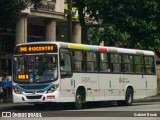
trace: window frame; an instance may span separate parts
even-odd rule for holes
[[[109,53],[109,60],[110,68],[113,74],[114,73],[121,73],[121,75],[123,71],[122,70],[122,63],[123,65],[122,57],[122,53],[116,53],[112,52],[114,53]],[[114,62],[116,61],[112,62],[111,54],[112,55],[116,55],[121,56],[121,62],[120,63]],[[114,65],[120,65],[120,70],[118,71],[114,71]]]
[[[109,58],[109,53],[107,52],[99,52],[99,72],[102,73],[111,73],[110,63]],[[101,64],[104,63],[105,63],[107,67],[108,64],[108,70],[103,70],[105,71],[101,70]],[[106,61],[101,61],[101,54],[105,54],[106,56]]]
[[[135,73],[134,66],[134,55],[132,54],[128,54],[124,53],[126,54],[122,54],[122,72],[123,72],[127,74],[134,74]],[[129,63],[125,62],[125,60],[124,56],[132,57],[132,64],[130,60],[130,63],[128,62]],[[128,66],[129,64],[131,68],[131,64],[133,68],[132,67],[133,71],[126,71],[126,66],[125,68],[126,63]]]
[[[133,63],[134,61],[134,73],[137,74],[144,74],[145,67],[144,69],[145,65],[144,60],[144,55],[138,55],[136,53],[133,57],[134,59]],[[142,57],[142,63],[136,63],[135,60],[136,57]],[[136,66],[141,66],[141,72],[137,72],[136,70]]]
[[[73,65],[72,66],[73,72],[79,72],[77,73],[85,71],[84,70],[84,68],[83,65],[84,67],[83,63],[84,65],[84,60],[82,58],[81,60],[75,59],[74,58],[73,52],[77,52],[81,52],[83,58],[83,51],[79,50],[75,50],[73,49],[71,50],[72,52],[72,63]],[[75,70],[75,60],[77,62],[81,62],[81,70]],[[76,53],[74,53],[74,54],[75,54]]]
[[[155,75],[156,73],[155,59],[155,57],[153,56],[151,56],[147,55],[149,56],[144,56],[144,61],[145,65],[144,69],[145,75]],[[146,58],[148,57],[152,58],[153,62],[151,66],[151,64],[146,64]],[[150,65],[149,68],[151,69],[151,73],[147,73],[147,67],[145,66]],[[152,70],[153,68],[154,72],[152,74]]]
[[[85,67],[85,71],[89,73],[95,73],[98,72],[99,73],[99,64],[98,64],[98,61],[99,59],[98,59],[98,53],[94,51],[85,51],[86,57],[85,57],[86,59],[85,59],[85,65],[87,66]],[[96,55],[96,57],[95,58],[97,59],[93,61],[93,60],[87,60],[87,53],[92,53]],[[88,68],[88,64],[86,64],[90,62],[90,63],[93,63],[93,66],[92,67],[95,68],[95,69],[93,69],[93,71],[91,70],[90,72],[89,70],[86,69]],[[97,67],[94,66],[96,64]],[[95,70],[96,69],[96,70]]]

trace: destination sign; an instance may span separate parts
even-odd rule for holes
[[[49,53],[53,52],[57,52],[57,48],[56,45],[22,45],[24,46],[19,46],[17,47],[15,52],[19,54],[24,53],[44,53],[45,51],[45,53],[49,52]]]
[[[29,80],[29,75],[27,74],[18,74],[17,79],[20,80]]]

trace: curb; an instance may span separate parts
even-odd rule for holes
[[[134,103],[143,102],[160,102],[160,96],[156,97],[151,97],[142,99],[138,99],[133,101]]]

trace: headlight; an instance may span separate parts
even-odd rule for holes
[[[54,86],[50,88],[49,88],[47,92],[48,93],[53,93],[56,89]]]
[[[18,88],[14,86],[13,89],[16,94],[21,94],[22,93],[19,88]]]
[[[53,93],[58,87],[58,85],[56,85],[52,86],[52,87],[48,89],[47,93]]]

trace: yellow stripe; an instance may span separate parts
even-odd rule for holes
[[[89,46],[81,45],[70,44],[70,46],[69,47],[73,49],[88,50],[90,50],[90,47]]]

